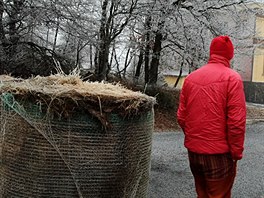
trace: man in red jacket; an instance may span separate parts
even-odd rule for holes
[[[231,198],[231,191],[234,181],[236,173],[236,162],[241,159],[244,148],[245,129],[246,117],[246,106],[242,80],[238,73],[230,68],[230,61],[234,55],[234,48],[229,36],[218,36],[212,40],[210,47],[210,58],[207,64],[188,75],[181,91],[179,108],[177,114],[178,121],[185,135],[184,145],[188,149],[189,161],[191,170],[194,177],[196,190],[198,198]]]

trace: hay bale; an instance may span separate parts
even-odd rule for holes
[[[20,81],[20,79],[17,79],[12,77],[8,75],[0,75],[0,87],[2,87],[5,83],[17,81]],[[0,127],[1,126],[0,130],[1,128],[0,133],[0,158],[1,160],[2,149],[3,133],[3,127],[2,127],[4,123],[1,122],[3,120],[2,117],[1,113],[2,111],[2,104],[0,101]]]
[[[138,92],[132,92],[119,85],[83,82],[76,76],[51,76],[49,77],[39,77],[19,82],[11,82],[2,86],[0,90],[3,108],[1,110],[1,122],[5,123],[1,129],[2,143],[2,161],[0,170],[2,179],[0,190],[0,197],[122,197],[146,197],[148,188],[151,142],[153,126],[153,106],[155,99]]]

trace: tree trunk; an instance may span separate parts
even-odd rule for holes
[[[131,57],[129,60],[130,49],[131,48],[129,48],[126,55],[124,67],[123,72],[123,78],[127,77],[126,76],[127,69],[131,61]]]
[[[13,58],[16,53],[17,45],[20,38],[17,31],[17,23],[19,23],[20,22],[19,15],[21,13],[22,7],[25,1],[13,0],[13,6],[10,13],[11,13],[9,16],[9,22],[8,26],[9,30],[9,38],[12,45],[9,51],[9,56],[10,60]]]
[[[90,45],[90,52],[89,50],[90,58],[90,69],[93,69],[93,47],[91,43]]]
[[[3,25],[3,21],[4,5],[3,0],[0,0],[0,37],[1,43],[2,45],[6,43],[7,42],[4,29]]]
[[[121,78],[121,70],[120,69],[118,60],[117,55],[114,47],[113,50],[114,54],[113,52],[113,58],[115,59],[117,72],[118,77]]]
[[[182,68],[181,66],[179,74],[175,83],[174,86],[176,88],[179,82],[182,75]]]
[[[55,52],[57,41],[57,40],[59,29],[60,22],[59,21],[59,17],[57,18],[56,27],[54,39],[53,46],[53,51]]]
[[[107,72],[108,68],[108,63],[109,49],[109,45],[105,42],[107,41],[102,41],[102,45],[100,45],[98,60],[98,71],[97,71],[98,73],[96,74],[99,81],[105,80],[107,76],[108,70]]]
[[[115,57],[115,48],[116,46],[115,41],[113,41],[112,48],[111,52],[109,65],[112,66],[113,64],[113,60]]]
[[[136,68],[135,77],[137,80],[139,78],[141,71],[141,67],[143,63],[143,58],[144,52],[142,48],[141,47],[140,51],[138,63]]]
[[[144,67],[145,71],[145,84],[148,84],[149,82],[149,58],[151,46],[150,45],[150,36],[151,22],[151,18],[149,15],[146,21],[146,25],[145,23],[147,32],[146,35],[146,41],[145,56],[145,69]]]
[[[50,31],[49,26],[48,24],[47,26],[46,39],[46,48],[48,48],[49,40],[49,29]]]
[[[109,48],[110,47],[108,37],[107,39],[108,31],[106,26],[107,20],[107,6],[109,1],[108,0],[104,0],[103,4],[102,5],[102,14],[100,30],[99,35],[99,41],[100,41],[98,57],[98,63],[96,71],[96,76],[99,81],[105,80],[107,75],[108,64]]]
[[[70,40],[70,35],[68,32],[65,43],[62,54],[65,55],[67,50],[68,45]]]
[[[76,66],[79,70],[80,69],[81,61],[81,51],[82,47],[81,46],[82,42],[81,39],[78,39],[76,53],[76,57],[75,68]]]
[[[163,38],[162,33],[158,31],[155,36],[155,42],[153,50],[153,57],[151,63],[151,65],[149,73],[149,83],[152,84],[156,84],[158,79],[158,70],[160,58],[161,51],[162,39]]]
[[[135,79],[138,80],[141,72],[141,67],[143,63],[144,59],[144,50],[143,48],[145,40],[145,36],[143,36],[141,41],[139,45],[141,46],[139,46],[140,52],[138,62],[137,67],[136,65]]]
[[[98,72],[97,69],[98,71],[98,49],[96,46],[95,51],[94,60],[95,70],[95,74],[99,73]]]

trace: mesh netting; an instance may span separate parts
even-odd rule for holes
[[[132,115],[124,117],[119,114],[110,112],[108,115],[108,122],[112,125],[107,130],[95,116],[85,111],[80,111],[76,112],[67,118],[64,117],[52,116],[43,111],[39,106],[27,100],[15,100],[12,94],[2,94],[1,98],[2,102],[0,106],[1,125],[0,142],[0,155],[1,163],[0,170],[1,176],[0,197],[50,197],[61,197],[65,198],[80,197],[115,197],[119,198],[123,197],[136,198],[147,197],[149,174],[152,132],[153,128],[153,108],[136,115]]]

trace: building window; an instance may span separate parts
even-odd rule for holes
[[[254,44],[264,44],[264,16],[256,16],[255,31],[255,35],[253,41]]]
[[[254,60],[253,71],[254,69],[253,80],[255,81],[259,81],[263,82],[264,80],[264,16],[258,15],[256,16],[255,27],[255,35],[253,41],[256,47],[254,55]]]

